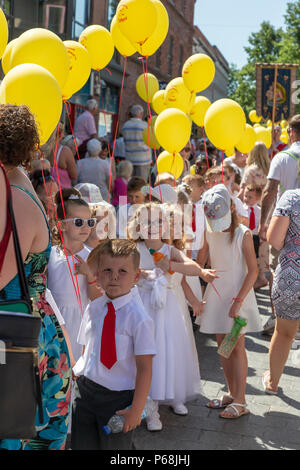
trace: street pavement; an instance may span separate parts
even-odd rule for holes
[[[187,404],[189,412],[188,416],[177,416],[166,406],[160,406],[160,412],[163,425],[163,430],[159,432],[147,432],[145,421],[135,432],[134,446],[139,450],[300,450],[300,379],[299,366],[295,366],[292,361],[293,350],[291,350],[280,384],[278,396],[265,395],[262,385],[262,374],[268,367],[268,353],[271,336],[264,336],[260,333],[246,335],[246,346],[249,364],[246,395],[246,401],[251,413],[236,420],[227,420],[219,418],[219,410],[208,409],[205,405],[208,400],[221,397],[226,391],[225,383],[214,335],[205,335],[196,331],[195,336],[199,359],[202,382],[204,393],[202,397]],[[267,287],[256,293],[259,309],[262,317],[263,325],[270,315],[270,305]]]

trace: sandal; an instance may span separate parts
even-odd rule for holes
[[[275,391],[267,387],[270,387],[269,383],[270,377],[270,371],[265,371],[262,377],[262,383],[265,393],[271,395],[277,395],[277,391]]]
[[[208,403],[205,406],[212,409],[220,409],[225,408],[233,401],[233,397],[229,395],[225,395],[220,398],[222,399],[216,399],[212,400]],[[210,405],[211,404],[213,405]]]
[[[223,412],[224,413],[226,413],[225,412],[230,414],[229,416],[225,416],[225,415],[221,413],[218,415],[222,418],[227,419],[236,419],[241,417],[241,416],[250,414],[250,410],[248,409],[246,404],[234,403],[232,403],[228,405]],[[236,407],[238,406],[243,408],[240,410],[239,411]],[[232,410],[234,411],[230,411],[230,407]]]

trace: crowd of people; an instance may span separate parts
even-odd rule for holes
[[[163,426],[159,412],[159,404],[168,404],[177,415],[188,415],[187,403],[202,393],[199,359],[194,333],[215,334],[218,347],[230,331],[236,317],[241,316],[247,321],[229,358],[220,357],[228,392],[221,398],[212,398],[206,406],[219,410],[222,419],[236,419],[250,412],[245,399],[248,366],[244,334],[262,331],[273,334],[270,347],[269,368],[261,378],[265,392],[275,395],[293,341],[298,332],[300,317],[299,281],[300,277],[299,231],[300,227],[300,115],[293,116],[289,124],[290,147],[285,148],[277,139],[270,152],[262,142],[257,142],[248,156],[235,149],[234,155],[226,158],[207,141],[192,138],[181,152],[185,169],[177,181],[171,173],[157,173],[154,156],[143,140],[142,134],[146,126],[141,105],[134,105],[117,141],[112,143],[98,137],[93,116],[97,110],[94,100],[89,100],[86,110],[74,125],[75,136],[65,136],[60,126],[45,145],[37,152],[39,137],[33,117],[25,106],[0,105],[0,238],[2,247],[7,224],[6,197],[3,170],[7,173],[13,195],[13,205],[34,312],[42,321],[39,348],[39,358],[44,420],[36,422],[37,435],[33,440],[0,440],[0,449],[64,449],[68,433],[71,449],[132,449],[134,429],[139,425],[148,395],[152,401],[145,420],[149,431],[160,431]],[[0,299],[5,300],[14,298],[20,293],[13,244],[11,239],[0,262]],[[269,284],[272,311],[267,325],[262,325],[254,291]],[[115,413],[124,418],[124,432],[107,434],[103,428]]]

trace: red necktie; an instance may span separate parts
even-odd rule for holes
[[[193,204],[192,220],[192,228],[193,232],[196,232],[196,218],[195,214],[196,206],[197,205]]]
[[[253,207],[250,207],[250,211],[249,226],[250,230],[254,230],[255,228],[255,215]]]
[[[100,360],[103,365],[109,369],[117,362],[117,358],[115,338],[115,322],[116,318],[114,306],[110,301],[107,305],[108,307],[108,311],[104,319],[103,327],[102,332],[101,343]]]

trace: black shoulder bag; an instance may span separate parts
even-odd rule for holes
[[[36,436],[35,422],[38,405],[40,422],[43,422],[41,388],[38,363],[38,348],[41,319],[32,315],[32,307],[14,216],[13,211],[10,185],[2,165],[5,178],[7,191],[7,230],[11,229],[13,237],[16,258],[18,269],[18,275],[20,283],[21,295],[20,299],[0,301],[0,439],[28,439]],[[1,244],[1,249],[6,251],[7,243],[5,247]],[[6,253],[2,253],[3,260]]]

